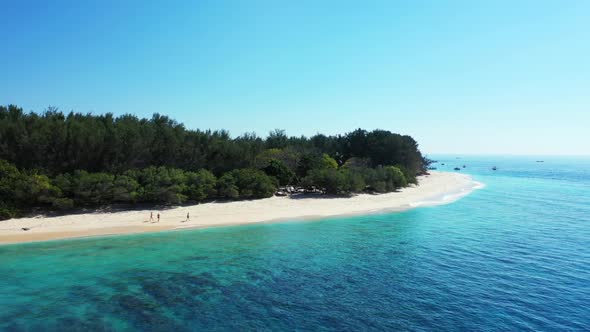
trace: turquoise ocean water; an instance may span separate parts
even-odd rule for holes
[[[314,330],[358,331],[367,330],[450,331],[590,331],[590,158],[495,157],[433,156],[446,164],[438,169],[451,171],[456,166],[468,166],[460,171],[471,174],[487,186],[449,205],[421,208],[399,213],[328,219],[315,222],[293,222],[140,235],[0,246],[0,331],[109,331]]]

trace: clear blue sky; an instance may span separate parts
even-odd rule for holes
[[[149,118],[153,112],[167,114],[191,128],[228,129],[234,135],[253,131],[263,135],[275,128],[284,128],[289,135],[336,134],[359,128],[379,128],[412,135],[427,153],[590,154],[590,0],[528,1],[257,1],[0,1],[0,76],[0,104],[18,104],[27,110],[42,111],[51,104],[64,111],[130,113]]]

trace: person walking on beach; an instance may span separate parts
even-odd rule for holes
[[[157,221],[159,224],[160,220],[160,213],[158,213],[157,216]]]
[[[149,221],[152,222],[154,221],[153,214],[153,212],[150,212],[150,216]]]
[[[188,211],[187,213],[186,220],[187,222],[190,221],[190,216]]]

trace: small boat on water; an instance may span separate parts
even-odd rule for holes
[[[492,170],[496,171],[497,169],[497,167],[495,166],[491,168],[493,169]]]
[[[466,165],[463,165],[462,168],[466,168]]]
[[[458,171],[462,170],[458,167],[455,167],[454,170]]]
[[[444,166],[445,164],[446,163],[442,163],[440,164]]]
[[[541,160],[538,160],[535,162],[539,163],[543,163],[545,161]]]

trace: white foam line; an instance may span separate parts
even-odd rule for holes
[[[435,206],[449,204],[454,202],[466,196],[472,192],[472,191],[481,189],[485,188],[485,184],[477,181],[473,181],[471,186],[459,189],[458,192],[454,193],[446,194],[442,196],[438,199],[432,199],[415,202],[408,204],[412,207],[418,207]]]

